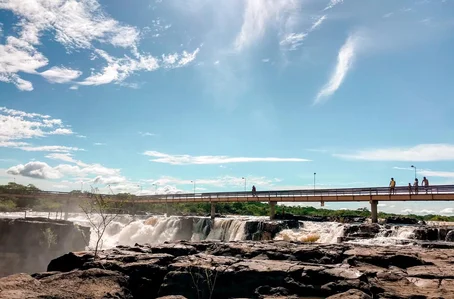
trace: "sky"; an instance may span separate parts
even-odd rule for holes
[[[97,188],[103,192],[144,194],[186,192],[233,191],[256,186],[258,191],[314,188],[314,177],[317,188],[341,188],[375,186],[387,186],[392,176],[401,187],[414,180],[414,164],[419,178],[427,176],[431,184],[454,184],[454,84],[454,0],[177,0],[119,1],[87,0],[0,0],[0,183],[33,184],[44,190],[64,191]],[[454,203],[380,203],[379,210],[391,212],[454,215]],[[365,203],[327,203],[324,207],[336,209],[364,207]]]

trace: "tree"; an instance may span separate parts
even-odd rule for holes
[[[110,199],[106,196],[97,193],[97,189],[92,189],[92,193],[88,196],[80,206],[83,211],[89,222],[91,227],[95,233],[96,239],[95,245],[93,249],[95,258],[96,259],[98,255],[98,251],[102,248],[102,239],[107,228],[114,220],[118,218],[122,210],[123,202],[121,199]]]

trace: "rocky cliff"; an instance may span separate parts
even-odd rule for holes
[[[85,250],[86,244],[90,234],[90,229],[85,227],[78,226],[68,221],[58,220],[54,220],[43,218],[29,218],[25,219],[0,219],[0,276],[21,272],[30,273],[45,271],[49,262],[55,258],[71,251],[76,251]]]
[[[132,247],[122,246],[101,252],[99,258],[94,259],[92,252],[69,253],[53,260],[48,267],[48,272],[31,275],[19,274],[0,279],[0,298],[157,298],[161,297],[197,299],[206,298],[358,298],[369,299],[374,298],[405,299],[416,298],[454,298],[454,249],[429,249],[410,247],[369,247],[346,244],[322,245],[272,241],[252,242],[180,242],[157,245],[137,245]]]

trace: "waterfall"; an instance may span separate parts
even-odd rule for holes
[[[151,216],[142,216],[120,215],[107,227],[101,242],[101,248],[110,248],[120,245],[129,245],[150,243],[155,244],[170,241],[184,240],[197,241],[209,240],[228,241],[253,240],[270,240],[274,235],[274,240],[323,243],[337,243],[339,237],[344,237],[344,231],[347,225],[334,222],[313,222],[309,221],[299,222],[299,228],[285,229],[287,227],[298,227],[298,225],[289,226],[291,222],[269,221],[267,217],[237,216],[229,216],[225,218],[217,218],[213,221],[208,217]],[[355,237],[352,241],[350,237],[347,242],[352,243],[370,245],[408,245],[417,244],[415,239],[424,240],[439,240],[444,241],[450,227],[444,226],[437,226],[436,222],[426,226],[386,225],[379,226],[380,231],[371,234],[368,238]],[[83,226],[91,226],[85,214],[80,213],[70,213],[68,220]],[[0,213],[1,218],[23,218],[25,213]],[[95,231],[92,228],[89,243],[89,248],[94,248],[97,238]],[[34,212],[29,212],[26,217],[49,217],[48,213]],[[94,221],[101,221],[95,214]],[[55,214],[49,218],[55,219]]]
[[[215,219],[213,228],[207,237],[207,240],[233,241],[245,240],[245,227],[246,221],[235,219],[223,218],[225,219],[219,218],[221,219]]]
[[[304,221],[302,226],[298,229],[287,229],[280,232],[275,238],[275,240],[295,241],[304,242],[327,243],[337,243],[337,238],[343,236],[344,230],[344,225],[340,223],[330,222],[316,222]]]

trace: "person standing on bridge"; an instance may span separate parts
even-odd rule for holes
[[[256,188],[254,184],[252,187],[252,196],[255,197],[256,197]]]
[[[419,182],[417,178],[415,178],[414,185],[413,183],[414,189],[415,194],[418,194],[418,188]]]
[[[422,184],[424,187],[426,194],[428,193],[429,182],[427,178],[425,177],[424,176],[422,183]]]
[[[412,193],[412,186],[410,182],[408,185],[409,194],[411,195]]]
[[[395,178],[391,178],[390,185],[389,183],[390,190],[390,194],[395,194],[395,189],[396,183],[394,179]]]

